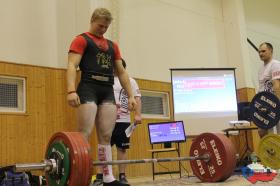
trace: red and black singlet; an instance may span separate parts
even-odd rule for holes
[[[96,43],[86,34],[84,33],[80,35],[83,36],[87,43],[87,47],[86,47],[81,59],[79,66],[80,69],[82,73],[81,76],[81,81],[91,81],[95,82],[99,84],[106,84],[113,85],[114,83],[114,77],[113,75],[115,59],[115,53],[114,49],[113,42],[109,40],[107,40],[108,44],[108,49],[102,49],[96,45]]]

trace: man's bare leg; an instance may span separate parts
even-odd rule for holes
[[[117,148],[117,159],[120,160],[126,160],[127,158],[127,156],[126,149]],[[119,167],[119,173],[125,173],[125,171],[126,165],[124,164],[120,164]]]
[[[95,103],[93,102],[89,103],[88,103],[80,105],[78,108],[77,115],[78,113],[78,131],[82,133],[84,137],[88,140],[90,135],[91,135],[94,125],[95,121],[95,117],[97,112],[97,107]]]
[[[115,125],[116,117],[116,106],[112,103],[104,103],[101,105],[99,105],[96,118],[96,128],[98,140],[98,159],[101,161],[111,161],[112,159],[112,152],[110,142],[111,136]],[[115,179],[113,175],[112,169],[112,165],[104,165],[103,167],[102,165],[103,175],[103,179],[104,183],[106,183],[113,182]]]

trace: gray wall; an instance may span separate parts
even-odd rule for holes
[[[250,67],[260,62],[257,55],[246,42],[247,36],[258,45],[262,41],[271,41],[275,47],[275,56],[279,59],[279,35],[279,26],[277,8],[280,2],[276,0],[155,0],[74,0],[24,0],[2,0],[0,8],[0,22],[1,26],[0,43],[0,60],[9,62],[61,68],[66,68],[67,62],[67,51],[72,39],[78,34],[88,30],[91,13],[97,6],[105,6],[111,10],[115,18],[106,36],[119,43],[122,55],[128,62],[128,70],[131,76],[138,78],[170,82],[170,75],[169,68],[202,68],[237,67],[237,87],[257,87],[256,68]]]
[[[280,6],[280,0],[244,0],[245,17],[247,25],[246,29],[248,38],[258,47],[262,42],[270,42],[274,47],[274,58],[280,60],[280,20],[279,22],[280,14],[279,10]],[[254,83],[253,87],[258,87],[257,78],[257,69],[255,67],[259,67],[262,63],[259,58],[258,53],[251,47],[249,47],[250,61],[250,66],[255,68],[248,69],[252,71],[252,78]]]

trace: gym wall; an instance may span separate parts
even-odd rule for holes
[[[88,0],[84,1],[74,0],[51,0],[42,2],[34,0],[28,1],[5,1],[1,3],[0,10],[1,14],[0,57],[1,61],[9,61],[22,64],[59,68],[66,68],[67,62],[67,52],[72,39],[80,33],[88,30],[91,13],[98,6],[105,6],[111,10],[115,18],[106,36],[118,42],[123,56],[129,64],[128,69],[131,76],[144,79],[170,82],[169,68],[182,68],[195,67],[216,68],[237,67],[237,87],[254,87],[256,78],[255,68],[251,68],[251,62],[246,39],[247,35],[247,23],[244,15],[243,2],[249,2],[248,7],[256,7],[255,3],[247,0],[243,1],[239,0],[230,1],[226,0],[190,0],[186,1],[176,0],[153,1],[147,0],[118,0]],[[275,22],[269,22],[271,18],[262,13],[262,17],[268,24],[259,23],[253,28],[256,30],[262,27],[268,28],[265,33],[259,32],[261,36],[269,35],[274,28],[278,29],[279,25]],[[269,9],[277,4],[266,3],[265,7]],[[265,25],[274,25],[269,28]]]
[[[246,26],[247,33],[247,37],[258,47],[263,42],[269,42],[273,45],[274,49],[273,55],[275,59],[280,60],[280,39],[279,34],[280,30],[280,26],[278,18],[280,16],[280,12],[277,10],[280,6],[280,1],[276,0],[270,0],[266,1],[258,0],[244,0],[244,8],[245,16],[247,27]],[[250,66],[258,67],[264,62],[260,61],[258,53],[253,47],[249,46],[250,62]],[[257,89],[258,85],[257,74],[257,68],[249,68],[248,71],[252,71],[251,79],[253,79],[253,87]],[[257,10],[261,10],[261,13]]]

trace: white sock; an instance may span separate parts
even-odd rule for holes
[[[104,145],[98,144],[98,157],[100,161],[112,161],[112,152],[111,145]],[[115,179],[113,175],[112,166],[113,165],[104,165],[102,166],[103,174],[103,181],[106,183],[113,182]]]

